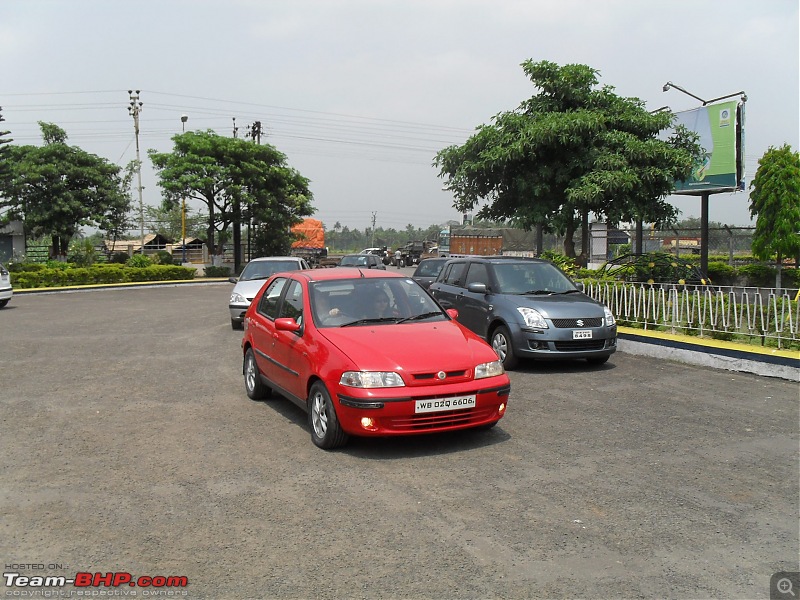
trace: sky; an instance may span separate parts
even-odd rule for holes
[[[171,137],[185,129],[244,136],[254,121],[262,122],[262,142],[275,146],[310,183],[316,215],[330,229],[337,222],[352,229],[423,227],[461,219],[432,162],[438,150],[465,142],[478,126],[491,123],[493,115],[514,109],[537,92],[519,65],[526,60],[587,65],[598,71],[599,84],[611,86],[619,96],[640,98],[651,111],[666,106],[675,112],[695,108],[701,103],[676,89],[662,91],[668,80],[704,100],[746,92],[745,161],[748,186],[761,157],[769,148],[787,144],[798,151],[800,104],[799,25],[798,0],[141,0],[0,0],[0,46],[2,127],[17,144],[41,144],[38,121],[56,123],[68,133],[68,142],[122,166],[135,158],[134,120],[128,113],[129,90],[139,90],[144,204],[159,205],[161,195],[146,150],[171,151]],[[751,226],[748,192],[711,195],[708,219],[734,226]],[[702,216],[699,197],[670,196],[684,218]]]

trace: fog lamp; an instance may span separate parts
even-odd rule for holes
[[[498,408],[498,413],[502,415],[504,412],[506,408],[506,405],[503,403],[501,403]]]
[[[375,424],[374,419],[370,417],[362,417],[360,422],[362,427],[363,428],[368,430],[377,428],[375,426]]]

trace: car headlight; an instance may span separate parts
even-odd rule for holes
[[[245,297],[238,293],[232,293],[230,299],[230,303],[235,304],[240,304],[244,303],[244,304],[248,303],[248,302]]]
[[[609,327],[613,326],[616,323],[615,318],[612,313],[608,307],[604,306],[605,324]]]
[[[399,374],[394,372],[348,371],[343,373],[340,379],[340,385],[351,387],[369,388],[404,387],[405,384]]]
[[[517,309],[523,318],[526,326],[532,328],[547,329],[548,325],[542,315],[537,310],[526,307],[518,307]]]
[[[501,361],[500,360],[480,364],[475,367],[475,379],[480,379],[500,375],[504,373],[505,371]]]

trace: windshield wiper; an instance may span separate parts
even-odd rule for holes
[[[400,322],[399,317],[382,317],[380,318],[368,318],[360,319],[346,323],[339,326],[342,327],[347,327],[357,325],[367,324],[372,323],[378,323],[389,322],[396,323]]]
[[[571,289],[573,290],[568,290],[561,292],[558,293],[560,294],[566,294],[577,293],[581,293],[580,290],[576,289]]]
[[[397,323],[402,323],[416,320],[420,320],[436,316],[442,315],[442,313],[437,311],[429,312],[416,315],[398,320]]]
[[[528,290],[530,291],[523,292],[522,295],[549,295],[554,293],[554,292],[547,290]]]

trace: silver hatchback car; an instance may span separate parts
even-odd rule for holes
[[[251,302],[268,278],[279,272],[310,269],[309,264],[303,258],[287,256],[278,256],[252,259],[244,268],[238,278],[232,276],[229,281],[236,284],[230,296],[229,305],[231,324],[232,329],[243,329],[243,317]]]
[[[5,268],[3,264],[0,264],[0,308],[5,307],[13,296],[13,291],[10,279],[9,271]]]

